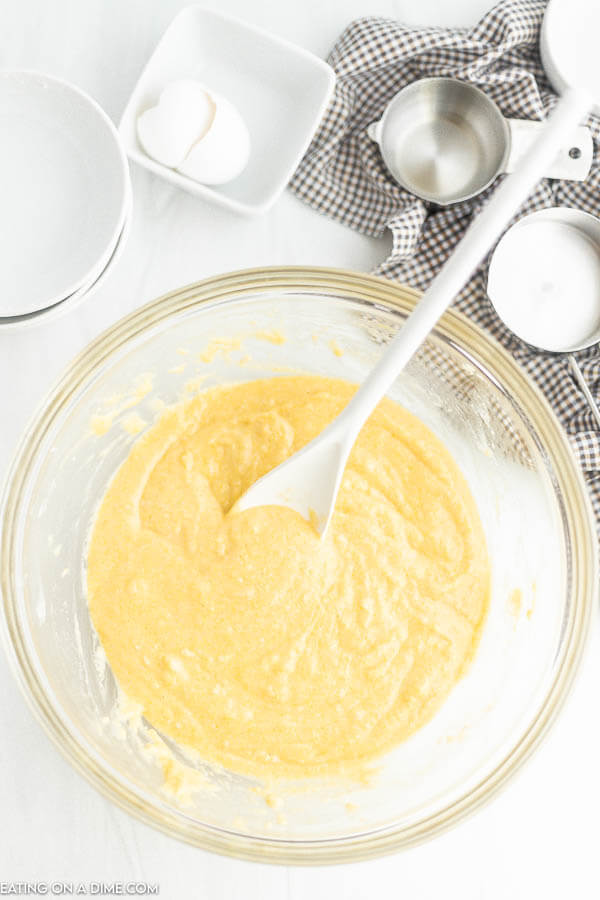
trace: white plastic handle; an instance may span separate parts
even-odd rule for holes
[[[543,177],[565,180],[584,181],[589,173],[593,157],[593,140],[590,130],[585,126],[579,126],[568,135],[568,139],[563,143],[555,157],[543,173]],[[510,132],[510,149],[508,159],[502,171],[508,173],[513,172],[531,145],[544,127],[544,122],[516,119],[506,119]]]
[[[423,295],[420,301],[352,400],[333,424],[341,427],[340,438],[349,447],[353,444],[360,429],[372,411],[421,344],[528,196],[556,156],[565,139],[592,107],[592,102],[586,93],[569,88],[560,100],[536,139],[526,152],[514,173],[508,176],[495,192],[484,209],[473,223]]]

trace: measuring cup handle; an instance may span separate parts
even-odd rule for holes
[[[572,132],[569,140],[562,146],[553,163],[548,166],[543,177],[576,181],[584,181],[590,170],[593,157],[593,140],[590,130],[585,126],[580,126]],[[507,159],[503,169],[505,173],[513,172],[521,159],[534,141],[544,124],[543,122],[517,119],[506,119],[510,133],[510,147]]]
[[[598,427],[600,427],[600,410],[579,366],[574,356],[570,353],[568,356],[569,368],[583,393],[590,407]]]

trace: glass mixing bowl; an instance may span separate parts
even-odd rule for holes
[[[449,312],[391,390],[391,396],[416,414],[446,442],[470,483],[486,531],[493,568],[491,608],[477,655],[469,670],[431,722],[381,760],[369,784],[322,779],[280,785],[281,809],[268,807],[252,779],[203,766],[207,785],[192,795],[189,806],[161,790],[162,775],[153,755],[142,751],[149,729],[119,721],[117,688],[102,655],[88,615],[85,584],[86,543],[94,513],[108,483],[139,433],[163,407],[204,386],[301,371],[361,381],[419,297],[415,291],[368,276],[326,269],[285,268],[241,272],[215,278],[178,290],[134,312],[99,337],[70,365],[25,434],[8,480],[2,508],[2,585],[6,646],[18,678],[38,718],[70,762],[107,796],[146,823],[203,848],[251,859],[296,864],[354,860],[395,850],[440,832],[491,797],[530,755],[554,719],[572,681],[583,646],[597,581],[594,523],[584,486],[566,439],[543,398],[499,345],[457,313]]]

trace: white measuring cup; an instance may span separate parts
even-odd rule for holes
[[[600,427],[600,411],[573,353],[600,343],[600,219],[588,213],[569,208],[556,207],[538,211],[524,218],[505,233],[494,252],[489,267],[487,293],[498,315],[511,331],[533,349],[554,354],[567,354],[571,371],[589,404],[596,421]]]

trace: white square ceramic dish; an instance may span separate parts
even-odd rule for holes
[[[309,144],[333,92],[336,75],[328,64],[308,51],[241,21],[197,6],[190,6],[181,11],[169,26],[141,75],[122,116],[119,131],[128,156],[140,165],[197,196],[241,213],[254,214],[266,211],[283,191]],[[233,102],[246,121],[251,136],[251,155],[245,170],[229,184],[213,187],[205,186],[153,160],[145,154],[137,138],[136,127],[137,116],[157,102],[161,91],[169,82],[181,78],[195,78]]]

